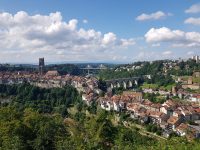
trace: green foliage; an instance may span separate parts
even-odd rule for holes
[[[118,149],[125,149],[129,150],[134,149],[138,149],[139,147],[144,149],[148,149],[155,144],[156,141],[154,139],[140,135],[141,134],[137,133],[139,132],[131,129],[129,129],[122,127],[118,127],[118,133],[115,143],[116,141],[116,146],[114,146]]]
[[[97,104],[94,100],[88,108],[88,111],[92,114],[96,114],[97,112]]]
[[[45,70],[56,70],[62,75],[70,74],[73,75],[77,75],[81,74],[81,72],[79,68],[77,68],[79,67],[73,64],[56,64],[54,65],[49,65],[45,66]]]
[[[185,62],[183,62],[183,61],[178,64],[178,65],[180,69],[176,69],[174,68],[168,71],[169,74],[177,76],[190,76],[192,75],[194,71],[196,71],[200,70],[200,63],[196,63],[195,60],[189,60]]]
[[[113,88],[112,91],[113,94],[118,95],[122,94],[125,89],[122,87],[118,87],[120,88]]]
[[[159,88],[158,84],[150,84],[144,83],[141,87],[143,88],[150,89],[150,88],[154,90],[157,90]]]
[[[82,112],[79,112],[79,111],[75,114],[74,119],[79,122],[84,122],[85,117],[86,119],[86,114]]]
[[[146,130],[150,132],[157,133],[155,134],[161,135],[162,131],[162,129],[156,125],[152,124],[148,124],[147,126],[146,124]]]
[[[3,108],[0,108],[0,149],[8,149],[21,150],[25,149],[36,150],[49,150],[54,149],[58,140],[63,139],[68,135],[67,131],[65,129],[64,125],[63,125],[61,116],[57,115],[58,116],[43,115],[31,109],[26,109],[22,112],[18,112],[15,108],[11,107],[7,107]]]
[[[59,88],[45,89],[33,86],[29,84],[23,84],[19,85],[0,85],[0,93],[2,93],[5,95],[14,97],[12,101],[11,105],[16,107],[20,109],[24,109],[25,108],[30,107],[40,112],[45,113],[57,112],[65,116],[67,115],[67,108],[72,104],[78,103],[81,99],[80,96],[76,90],[76,89],[70,86],[67,86],[63,88]]]
[[[71,87],[66,87],[63,89],[43,89],[24,84],[19,86],[1,85],[0,88],[0,92],[8,96],[14,96],[13,100],[11,104],[7,106],[0,106],[0,150],[11,150],[9,149],[18,150],[56,150],[54,149],[63,150],[70,150],[74,149],[81,150],[94,150],[98,149],[107,150],[115,149],[119,150],[146,149],[184,149],[188,150],[193,149],[199,149],[199,141],[194,141],[188,142],[186,139],[172,136],[169,140],[164,141],[155,139],[141,134],[139,129],[134,129],[128,128],[113,122],[113,114],[103,110],[96,110],[97,103],[93,103],[91,107],[86,107],[84,103],[80,101],[80,97],[76,90]],[[146,129],[159,135],[161,134],[161,129],[154,125],[149,124]],[[73,108],[77,109],[76,113],[68,115],[67,108],[74,104]],[[126,120],[128,116],[124,113],[120,113],[121,120]],[[90,114],[86,116],[86,109]]]
[[[46,70],[44,71],[52,70],[56,70],[62,75],[70,74],[73,75],[80,75],[81,73],[81,71],[77,65],[71,64],[55,64],[53,65],[46,65],[44,69]],[[28,72],[38,71],[38,67],[35,65],[36,66],[30,65],[11,65],[7,64],[5,65],[0,65],[0,71],[30,71]]]
[[[13,65],[7,64],[1,65],[0,63],[0,71],[30,71],[30,72],[38,70],[37,69],[37,67],[32,65]]]
[[[121,78],[125,78],[139,76],[150,74],[156,74],[162,70],[163,64],[162,66],[162,61],[155,61],[155,62],[151,64],[148,62],[137,62],[132,65],[139,65],[143,64],[143,66],[139,69],[133,70],[135,71],[131,70],[133,71],[128,71],[125,69],[122,71],[106,70],[102,70],[104,71],[99,72],[99,76],[103,79],[108,79]],[[130,65],[125,65],[128,66]]]
[[[132,77],[132,76],[131,72],[125,71],[127,70],[121,71],[117,71],[106,69],[108,70],[103,70],[99,72],[99,75],[101,79],[106,79],[104,80],[112,79],[123,78],[128,77]]]
[[[120,121],[123,121],[128,120],[126,119],[130,117],[130,115],[124,112],[121,112],[120,115]]]
[[[164,103],[168,97],[164,98],[166,97],[162,97],[158,92],[157,94],[153,93],[144,93],[143,95],[144,99],[147,99],[151,101],[151,102],[158,103]]]
[[[169,74],[165,75],[161,74],[153,74],[152,78],[147,80],[148,85],[149,84],[158,84],[156,85],[157,87],[157,88],[162,86],[166,87],[171,84],[174,84],[175,83],[171,76]]]
[[[105,81],[100,78],[98,84],[99,89],[100,89],[105,92],[107,91],[107,86]]]
[[[99,73],[100,78],[106,80],[111,79],[122,78],[137,77],[141,77],[141,80],[139,81],[139,85],[145,81],[147,83],[142,85],[144,88],[148,87],[150,88],[157,89],[161,87],[164,87],[164,89],[169,90],[171,90],[169,85],[173,85],[175,82],[170,75],[171,74],[164,74],[163,71],[163,62],[165,61],[156,61],[152,63],[148,62],[142,62],[134,63],[133,65],[143,65],[138,69],[127,71],[126,69],[122,69],[122,71],[109,70],[104,70],[100,72]],[[151,79],[147,79],[143,77],[145,75],[151,75]],[[128,66],[130,65],[126,65],[126,67]]]

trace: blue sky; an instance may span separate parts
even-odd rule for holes
[[[200,28],[200,2],[197,0],[178,0],[174,1],[146,0],[68,0],[28,0],[0,0],[0,62],[15,62],[30,63],[37,62],[38,57],[45,57],[46,61],[51,62],[70,62],[74,61],[85,62],[124,62],[128,63],[140,60],[170,59],[183,58],[187,58],[193,55],[200,55]]]

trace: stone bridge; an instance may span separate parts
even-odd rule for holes
[[[125,89],[133,87],[134,85],[138,85],[138,82],[140,78],[138,77],[133,77],[131,78],[122,78],[116,79],[106,80],[107,87],[113,88],[117,88],[122,87]]]

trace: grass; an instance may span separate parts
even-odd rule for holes
[[[171,91],[172,87],[176,85],[174,84],[170,84],[168,85],[164,87],[165,86],[160,87],[160,89],[164,90]]]
[[[172,91],[171,90],[173,85],[174,87],[175,85],[176,84],[172,84],[165,86],[167,87],[161,86],[160,88],[158,84],[149,84],[145,83],[141,86],[144,90],[144,88],[150,89],[150,88],[154,90],[158,89],[158,88],[162,90]]]
[[[194,83],[200,83],[200,78],[194,77],[192,78]]]
[[[140,87],[149,89],[150,88],[155,90],[155,89],[159,88],[158,84],[149,84],[145,83]]]

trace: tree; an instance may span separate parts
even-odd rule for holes
[[[107,150],[109,146],[110,148],[114,143],[114,141],[116,133],[116,129],[112,124],[110,120],[106,119],[105,119],[101,125],[100,123],[100,126],[97,132],[97,140],[100,146],[105,149],[106,148]]]
[[[100,89],[105,92],[107,91],[107,87],[106,82],[101,79],[103,78],[100,78],[98,84],[99,89]]]

